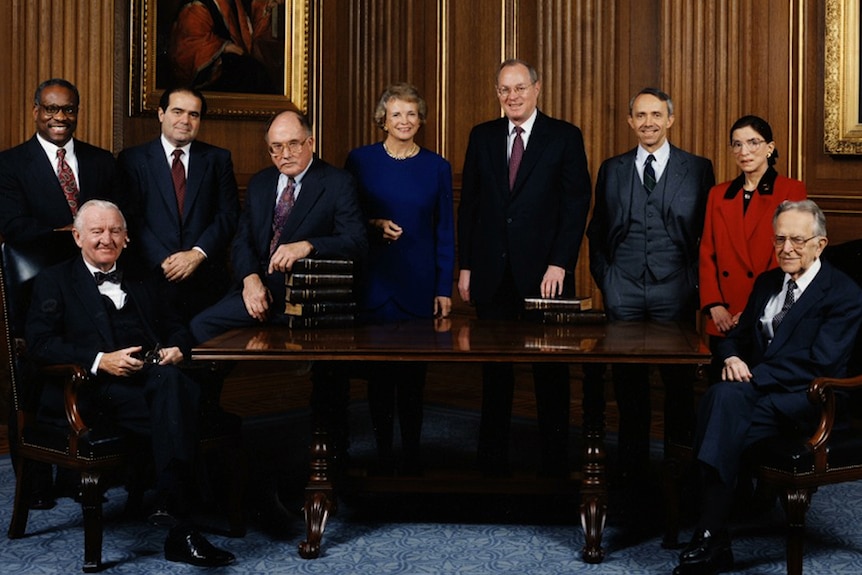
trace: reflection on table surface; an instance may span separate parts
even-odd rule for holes
[[[192,354],[194,359],[228,359],[241,360],[264,359],[294,360],[303,359],[362,359],[464,361],[626,361],[647,357],[659,362],[663,359],[684,363],[701,363],[709,359],[708,349],[692,327],[676,323],[634,322],[612,322],[599,324],[559,325],[510,321],[493,321],[462,317],[343,328],[295,329],[273,325],[232,330],[195,348]]]

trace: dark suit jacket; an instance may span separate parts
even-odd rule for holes
[[[82,258],[78,257],[46,269],[36,278],[25,330],[29,357],[48,364],[69,363],[79,364],[89,370],[98,352],[111,352],[119,348],[114,339],[109,318],[100,293]],[[186,357],[190,357],[191,337],[185,328],[158,299],[153,289],[146,283],[124,279],[123,288],[128,296],[126,305],[132,304],[137,306],[146,329],[154,341],[158,341],[163,347],[179,346]]]
[[[0,153],[0,233],[7,241],[17,243],[31,242],[43,240],[55,229],[69,225],[74,220],[51,162],[34,135],[31,139],[15,147]],[[74,144],[78,164],[80,204],[92,199],[103,199],[114,200],[118,185],[113,155],[108,151],[75,139]]]
[[[280,236],[280,244],[306,240],[314,246],[313,258],[348,258],[361,262],[367,251],[367,241],[364,220],[359,206],[353,178],[345,171],[338,169],[315,157],[302,180],[299,195]],[[251,274],[258,274],[272,290],[276,305],[283,306],[284,274],[276,273],[267,278],[273,222],[279,172],[274,166],[257,173],[249,182],[245,203],[232,249],[232,263],[235,280],[241,285],[242,279]]]
[[[132,245],[136,244],[151,269],[159,268],[163,260],[171,254],[198,246],[214,261],[225,258],[236,228],[239,215],[239,200],[230,151],[198,141],[191,142],[190,155],[182,224],[180,220],[170,169],[160,139],[125,150],[117,157],[123,179],[122,204],[129,220]]]
[[[687,261],[687,274],[691,288],[696,288],[698,268],[698,246],[703,227],[705,207],[709,190],[714,184],[714,173],[710,160],[690,154],[672,145],[670,156],[661,180],[665,180],[665,197],[662,216],[663,223],[673,241]],[[617,249],[629,231],[631,223],[632,193],[636,189],[642,189],[635,167],[637,147],[624,154],[609,159],[602,163],[597,180],[595,206],[588,230],[591,272],[596,283],[605,294],[610,288],[606,283],[608,269],[613,266]]]
[[[591,196],[591,187],[582,135],[577,127],[567,122],[551,118],[539,112],[525,151],[514,188],[510,194],[508,178],[507,141],[508,121],[505,117],[478,125],[471,132],[464,165],[461,196],[458,214],[458,246],[460,267],[471,271],[471,295],[476,302],[490,301],[502,281],[506,267],[510,266],[520,297],[538,296],[541,282],[548,265],[562,266],[567,272],[566,292],[574,292],[573,274],[584,232]]]
[[[760,331],[759,320],[770,297],[782,290],[784,274],[779,267],[762,274],[758,277],[738,325],[721,340],[716,351],[718,359],[723,362],[728,357],[737,356],[746,361],[753,375],[755,386],[793,392],[805,391],[814,378],[827,375],[837,377],[843,376],[862,320],[862,289],[850,278],[823,259],[821,270],[789,311],[768,346]]]

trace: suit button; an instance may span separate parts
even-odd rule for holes
[[[509,224],[513,223],[512,222],[512,218],[507,218],[506,221]]]
[[[729,277],[729,272],[725,271],[723,271],[722,274],[723,277]]]
[[[753,272],[749,271],[748,273],[747,271],[747,276],[749,279],[754,277],[754,276]]]

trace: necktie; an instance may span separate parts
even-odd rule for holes
[[[186,188],[186,177],[185,170],[180,157],[185,153],[180,149],[175,149],[172,154],[173,158],[171,169],[172,175],[172,179],[176,196],[179,217],[182,222],[184,206],[184,200]]]
[[[270,248],[270,254],[274,253],[279,243],[280,235],[293,207],[295,202],[294,196],[295,182],[294,178],[289,178],[287,184],[283,190],[279,200],[276,206],[272,225],[273,233]]]
[[[510,191],[514,188],[514,184],[524,152],[524,143],[521,134],[524,130],[519,126],[514,128],[515,136],[512,147],[509,163],[509,181]]]
[[[795,302],[795,298],[794,291],[797,286],[794,280],[790,279],[787,283],[787,290],[784,303],[781,309],[774,317],[772,321],[773,333],[774,334],[788,312]]]
[[[643,182],[644,186],[648,192],[652,192],[656,185],[656,176],[652,164],[655,160],[654,154],[649,154],[645,163],[643,177]]]
[[[66,151],[64,148],[58,148],[57,152],[58,162],[58,177],[60,185],[73,216],[76,216],[78,205],[78,190],[73,172],[65,159]]]
[[[94,276],[97,286],[99,286],[106,282],[106,281],[111,283],[120,284],[122,279],[122,272],[115,270],[110,272],[105,273],[98,271],[94,272]]]

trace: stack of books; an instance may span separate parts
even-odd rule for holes
[[[607,320],[606,314],[599,310],[592,310],[592,298],[585,295],[573,298],[524,298],[524,307],[528,315],[536,318],[546,324],[569,324],[602,323]]]
[[[347,327],[355,324],[357,304],[354,293],[354,266],[352,260],[316,259],[309,258],[296,261],[286,276],[286,307],[285,312],[288,317],[288,327],[295,328]]]

